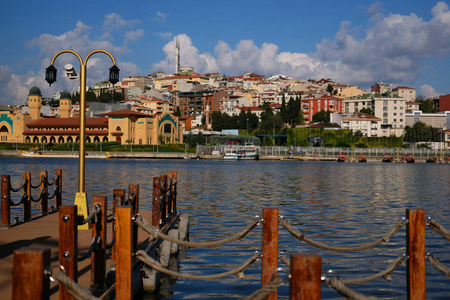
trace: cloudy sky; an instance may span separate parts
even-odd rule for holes
[[[121,76],[146,75],[156,71],[174,72],[175,38],[179,39],[181,46],[181,64],[193,66],[198,73],[217,72],[228,75],[241,75],[248,71],[267,76],[283,74],[299,79],[331,78],[345,84],[352,84],[368,90],[376,81],[415,87],[419,93],[427,97],[450,93],[450,18],[449,1],[417,0],[386,0],[377,2],[357,0],[336,1],[332,0],[314,1],[292,0],[267,1],[263,0],[193,1],[117,1],[83,0],[70,2],[50,0],[46,1],[17,0],[0,2],[0,10],[3,14],[0,20],[2,45],[0,49],[0,104],[22,104],[26,99],[30,88],[37,85],[45,96],[52,96],[55,92],[65,90],[75,92],[79,84],[78,80],[69,80],[64,75],[64,65],[71,62],[79,71],[79,60],[72,54],[63,54],[56,59],[55,66],[59,70],[57,82],[50,87],[44,80],[46,68],[55,54],[64,49],[74,50],[84,59],[92,50],[101,49],[111,52],[117,61]],[[88,85],[107,79],[112,62],[105,54],[94,54],[88,61]]]

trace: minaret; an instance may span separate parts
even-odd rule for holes
[[[28,102],[29,111],[32,120],[35,120],[40,118],[41,117],[42,99],[42,95],[40,89],[35,86],[31,88],[29,93]]]
[[[60,103],[59,107],[60,113],[60,118],[70,118],[71,116],[71,106],[72,108],[71,94],[67,91],[63,91],[61,94],[60,99]]]
[[[175,63],[175,74],[179,74],[180,68],[180,46],[178,38],[176,38],[176,42]]]

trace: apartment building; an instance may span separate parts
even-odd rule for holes
[[[178,92],[178,98],[181,115],[184,117],[203,115],[208,111],[213,111],[213,97],[216,91],[211,90],[207,89],[207,90],[191,92]]]
[[[381,125],[382,119],[376,117],[368,114],[362,113],[345,113],[339,114],[335,112],[330,115],[330,122],[340,125],[342,129],[349,129],[354,131],[352,132],[360,131],[364,136],[369,137],[373,137],[380,136],[381,132]]]
[[[319,98],[314,98],[306,97],[305,99],[301,99],[301,106],[306,124],[310,124],[312,120],[313,115],[318,112],[322,110],[327,111],[342,113],[342,99],[324,94],[324,95]]]
[[[416,98],[416,89],[414,88],[409,87],[405,86],[399,86],[393,89],[392,90],[392,94],[401,98],[403,98],[409,101],[414,101]]]
[[[372,109],[376,117],[382,118],[381,131],[381,136],[401,136],[404,132],[406,116],[406,100],[402,98],[372,98]]]

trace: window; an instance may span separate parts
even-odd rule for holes
[[[171,133],[171,126],[172,128],[171,124],[165,124],[164,127],[164,133]]]
[[[403,110],[403,107],[400,107],[400,110]]]
[[[403,119],[400,119],[400,122],[403,122]]]
[[[383,102],[383,105],[387,105],[388,103],[387,99],[386,101],[385,99]]]
[[[383,123],[388,123],[388,119],[383,119]]]
[[[121,131],[121,127],[119,126],[117,126],[116,129],[117,132],[120,132]]]
[[[383,117],[388,117],[388,113],[383,113]]]
[[[397,110],[397,107],[394,107],[394,110]]]
[[[398,113],[393,113],[394,116],[398,115],[396,114]]]
[[[393,119],[393,122],[397,122],[397,119]]]

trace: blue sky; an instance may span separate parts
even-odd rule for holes
[[[121,76],[144,75],[160,70],[170,73],[174,71],[175,38],[179,38],[181,46],[181,64],[193,66],[198,73],[217,72],[228,75],[240,75],[246,72],[253,72],[267,76],[282,74],[298,79],[331,78],[345,84],[355,84],[366,90],[379,81],[415,87],[418,92],[428,97],[450,93],[450,13],[448,1],[415,0],[365,1],[357,0],[339,1],[267,1],[261,0],[195,1],[101,1],[97,0],[63,1],[1,1],[0,10],[3,14],[0,21],[2,45],[0,49],[0,104],[22,104],[26,99],[30,88],[37,85],[46,97],[60,90],[76,91],[79,83],[64,76],[63,65],[70,62],[79,70],[79,62],[70,53],[59,56],[54,64],[59,69],[57,82],[50,87],[44,80],[44,72],[54,54],[64,49],[74,50],[84,58],[91,50],[103,49],[112,53],[121,71]],[[111,61],[105,54],[95,54],[88,60],[88,86],[107,78]]]

